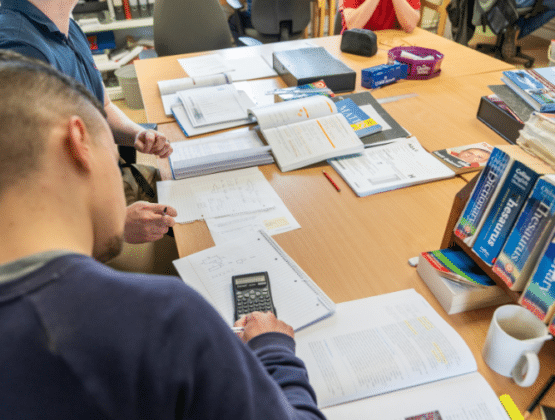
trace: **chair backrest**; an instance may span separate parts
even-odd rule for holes
[[[341,34],[342,28],[343,30],[342,23],[342,17],[341,12],[342,11],[338,10],[335,16],[334,23],[334,30],[333,35],[337,35]]]
[[[444,34],[447,18],[448,17],[446,9],[451,0],[421,0],[420,19],[417,26],[421,28],[428,23],[423,18],[430,15],[426,14],[426,9],[431,9],[439,15],[437,27],[437,34],[443,36]],[[427,30],[427,27],[422,28]]]
[[[154,10],[154,22],[153,27],[155,50],[159,56],[179,54],[232,47],[232,36],[223,11],[218,0],[156,0]]]
[[[251,21],[254,29],[258,32],[265,35],[280,35],[281,31],[281,24],[287,23],[291,25],[290,34],[299,34],[307,27],[311,17],[310,0],[252,0],[251,11]]]

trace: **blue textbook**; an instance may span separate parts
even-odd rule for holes
[[[493,270],[507,285],[511,290],[520,291],[524,288],[536,264],[540,253],[552,232],[555,221],[555,175],[544,175],[539,178],[522,209],[507,240],[493,266]]]
[[[547,68],[527,69],[528,70],[521,69],[505,71],[503,73],[502,81],[534,108],[538,112],[555,112],[555,67],[545,67]]]
[[[539,176],[553,172],[552,168],[541,160],[529,154],[517,146],[511,146],[504,150],[510,155],[512,161],[507,168],[507,174],[496,197],[492,203],[488,213],[484,215],[484,222],[479,231],[472,249],[480,258],[490,266],[494,263],[506,240],[520,211]]]
[[[382,131],[382,126],[379,124],[362,110],[352,99],[347,98],[335,103],[339,113],[343,114],[359,138]]]

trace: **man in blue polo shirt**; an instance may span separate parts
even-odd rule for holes
[[[132,121],[116,106],[112,103],[104,88],[101,76],[94,63],[86,36],[71,17],[71,13],[78,0],[2,0],[0,6],[0,49],[7,49],[47,62],[58,70],[85,85],[104,106],[109,124],[117,144],[127,146],[133,146],[140,152],[154,154],[164,158],[172,152],[172,148],[161,133],[153,130],[147,130]],[[129,243],[141,243],[159,240],[175,222],[173,218],[177,215],[176,210],[164,204],[137,202],[128,206],[125,234],[125,240]]]

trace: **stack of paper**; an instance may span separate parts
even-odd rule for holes
[[[269,147],[264,145],[254,130],[236,130],[198,139],[172,143],[173,151],[169,158],[173,179],[187,178],[219,172],[272,163],[274,160]]]

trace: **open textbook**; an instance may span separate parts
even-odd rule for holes
[[[280,169],[284,172],[296,169],[334,157],[363,152],[363,144],[343,114],[339,114],[336,104],[325,96],[319,95],[252,108],[247,111],[255,117],[266,140],[272,148],[272,152]]]
[[[451,419],[464,420],[509,420],[499,400],[491,388],[478,372],[474,356],[462,338],[416,291],[411,289],[338,304],[334,315],[296,334],[297,354],[306,364],[310,381],[315,390],[319,406],[330,420],[358,419],[365,420]]]

